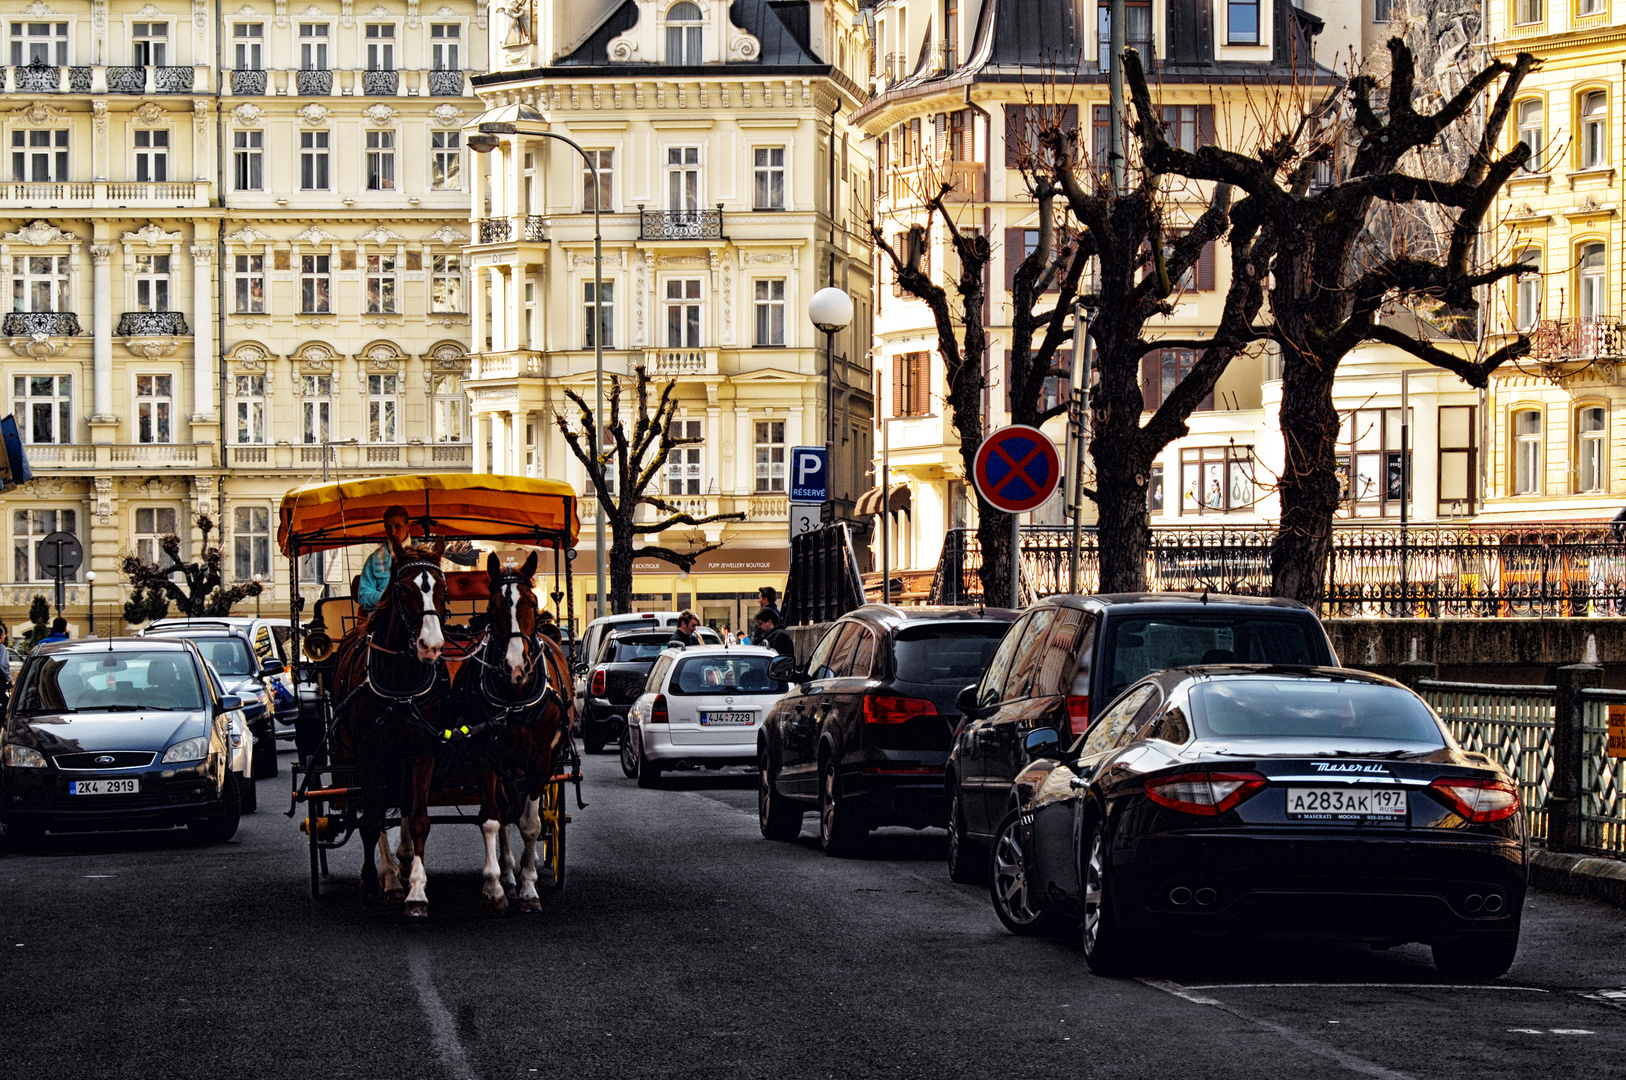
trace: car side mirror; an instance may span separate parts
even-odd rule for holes
[[[1043,758],[1059,758],[1061,749],[1059,733],[1054,728],[1038,728],[1028,733],[1024,740],[1024,747],[1030,760],[1037,760]]]
[[[770,662],[769,674],[772,679],[784,683],[799,683],[807,680],[807,672],[798,667],[794,657],[784,656],[777,656]]]
[[[221,711],[226,712],[241,710],[244,706],[244,700],[236,695],[228,694],[221,697]]]
[[[285,670],[285,664],[279,659],[271,659],[265,661],[262,665],[260,674],[264,677],[270,677],[282,674]]]
[[[977,692],[978,686],[972,685],[964,688],[960,691],[955,700],[955,707],[963,716],[974,719],[980,715],[981,710]]]

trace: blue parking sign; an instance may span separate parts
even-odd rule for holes
[[[790,457],[790,476],[789,493],[791,501],[821,503],[828,499],[827,448],[820,447],[792,447]]]

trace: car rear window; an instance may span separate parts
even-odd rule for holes
[[[248,676],[257,673],[257,666],[251,649],[246,641],[235,636],[230,638],[200,639],[195,641],[205,660],[212,665],[217,673],[223,676]]]
[[[666,692],[681,696],[723,694],[763,694],[780,695],[786,691],[786,685],[769,677],[769,665],[773,657],[757,655],[737,656],[687,657],[679,661]]]
[[[653,659],[659,655],[670,639],[670,634],[657,638],[627,640],[623,639],[615,641],[603,661],[607,663],[622,663]]]
[[[1260,617],[1223,617],[1177,614],[1115,619],[1103,661],[1105,670],[1111,673],[1107,694],[1109,698],[1146,675],[1173,668],[1205,664],[1244,663],[1309,666],[1330,663],[1331,657],[1312,635],[1314,628],[1307,620]]]
[[[1257,677],[1220,677],[1192,688],[1193,720],[1200,737],[1217,739],[1274,737],[1322,740],[1368,740],[1417,744],[1434,749],[1446,745],[1440,726],[1425,704],[1412,693],[1400,687],[1340,680]]]
[[[24,685],[20,688],[17,706],[20,713],[162,710],[200,710],[203,706],[201,688],[190,655],[179,651],[138,651],[130,650],[46,657],[29,666]]]
[[[964,687],[980,681],[1011,624],[999,623],[952,623],[904,628],[898,632],[893,643],[894,670],[899,681]]]

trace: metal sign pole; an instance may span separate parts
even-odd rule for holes
[[[1072,504],[1072,530],[1069,552],[1069,593],[1076,594],[1079,590],[1079,574],[1082,522],[1082,476],[1085,458],[1089,393],[1093,362],[1092,344],[1088,331],[1089,325],[1083,318],[1083,304],[1074,304],[1074,324],[1075,330],[1073,383],[1074,413],[1070,418],[1074,455],[1069,493]]]
[[[1011,575],[1011,597],[1009,606],[1014,609],[1020,607],[1021,550],[1020,517],[1019,513],[1013,513],[1011,517],[1012,529]]]
[[[888,417],[881,420],[883,432],[882,476],[880,509],[881,515],[882,598],[884,604],[891,604],[890,575],[890,446]]]

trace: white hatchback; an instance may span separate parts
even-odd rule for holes
[[[629,708],[627,737],[622,739],[621,762],[624,773],[643,787],[655,787],[665,770],[754,764],[757,759],[757,735],[764,717],[789,687],[769,677],[769,666],[777,653],[762,646],[705,646],[664,649],[651,670],[644,692]]]

